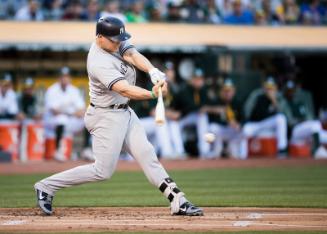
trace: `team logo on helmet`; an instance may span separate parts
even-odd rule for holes
[[[120,34],[123,34],[124,32],[124,27],[120,28]]]

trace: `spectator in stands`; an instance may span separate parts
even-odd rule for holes
[[[65,159],[63,152],[62,143],[61,139],[65,136],[71,136],[76,133],[81,131],[84,127],[84,123],[83,119],[84,115],[85,107],[84,101],[77,88],[71,84],[71,80],[70,71],[68,67],[63,67],[60,72],[59,81],[54,84],[46,91],[45,98],[45,110],[44,119],[45,131],[46,137],[55,137],[56,143],[56,148],[55,159],[60,161],[64,161]]]
[[[123,22],[125,23],[127,20],[124,14],[120,12],[120,1],[116,0],[112,0],[114,1],[109,1],[105,6],[104,10],[101,12],[100,16],[103,17],[112,16],[110,17],[115,17],[119,19]]]
[[[42,116],[41,115],[41,111],[38,104],[36,94],[35,96],[34,89],[34,83],[33,79],[29,77],[24,82],[22,92],[18,97],[19,114],[18,117],[21,120],[28,119],[32,120],[32,119],[36,120],[40,120]]]
[[[302,4],[300,8],[300,20],[302,24],[309,25],[319,25],[323,23],[326,23],[326,17],[327,11],[326,7],[322,5],[320,0],[313,0],[309,2],[311,3],[302,3]]]
[[[151,22],[158,22],[162,21],[162,13],[161,9],[162,11],[160,4],[158,2],[154,2],[156,3],[151,4],[147,7],[148,15],[148,20]]]
[[[323,129],[320,121],[315,118],[313,102],[311,94],[300,87],[301,86],[290,79],[286,84],[286,86],[284,90],[284,94],[291,111],[292,111],[292,118],[289,122],[289,126],[292,131],[291,138],[291,142],[294,143],[312,142],[312,155],[322,154],[322,151],[326,149],[321,145],[320,136],[322,133]],[[327,155],[327,150],[324,154]]]
[[[181,4],[177,1],[170,1],[167,5],[167,13],[165,19],[168,22],[174,23],[175,22],[181,22],[182,20],[182,18],[180,10]]]
[[[268,21],[267,16],[263,10],[257,10],[255,13],[255,24],[258,25],[267,25],[268,23]]]
[[[89,0],[87,7],[84,11],[83,14],[82,18],[85,20],[90,21],[97,21],[100,17],[99,5],[97,0]]]
[[[262,89],[255,90],[251,93],[246,102],[244,108],[245,117],[247,122],[243,125],[243,132],[246,137],[255,137],[266,131],[272,131],[272,133],[277,139],[277,145],[280,156],[284,156],[287,152],[287,120],[286,115],[291,120],[291,113],[286,101],[284,97],[278,92],[278,88],[273,77],[268,77],[264,83]]]
[[[134,0],[136,1],[132,4],[131,8],[126,14],[127,21],[131,23],[142,23],[147,22],[147,20],[145,16],[144,8],[144,4],[143,1],[139,0]]]
[[[187,126],[195,126],[197,134],[197,145],[200,157],[205,158],[210,157],[209,153],[210,149],[210,145],[205,141],[204,136],[208,131],[209,126],[209,122],[207,113],[201,112],[201,108],[208,103],[207,90],[205,83],[204,74],[201,69],[195,69],[195,71],[188,83],[181,87],[180,92],[177,94],[175,108],[181,111],[181,116],[180,125],[183,132]]]
[[[77,0],[72,0],[74,1],[69,1],[69,2],[66,8],[65,9],[64,13],[62,17],[63,20],[86,20],[86,17],[84,13],[84,9],[82,4]]]
[[[205,11],[206,20],[204,20],[208,23],[216,24],[221,23],[221,21],[218,8],[216,5],[216,4],[215,0],[208,0],[207,3],[206,13]]]
[[[260,0],[260,5],[257,9],[260,11],[263,11],[265,18],[269,25],[278,25],[283,24],[284,20],[284,15],[283,6],[280,0],[273,0],[275,1],[267,0],[262,0],[261,2]]]
[[[220,14],[223,19],[229,15],[231,15],[233,10],[232,5],[232,4],[231,0],[215,0],[216,4]]]
[[[214,133],[216,137],[214,143],[212,155],[218,157],[216,156],[221,156],[223,149],[223,142],[226,142],[228,146],[227,154],[232,157],[243,159],[247,158],[247,139],[243,136],[241,128],[242,120],[243,122],[242,109],[240,104],[235,98],[235,94],[236,90],[234,85],[231,79],[226,79],[223,84],[219,91],[219,96],[217,100],[211,105],[204,107],[202,110],[207,112],[209,114],[210,126],[209,128],[210,132]]]
[[[3,20],[9,20],[13,19],[16,13],[22,6],[27,4],[27,0],[14,0],[16,1],[8,0],[1,0],[0,3],[0,19]]]
[[[39,3],[37,0],[29,0],[27,5],[24,6],[20,9],[18,11],[15,16],[15,20],[22,21],[40,21],[44,20],[44,17],[43,12],[40,8]]]
[[[204,10],[198,1],[194,0],[185,0],[181,7],[181,10],[180,10],[182,18],[184,22],[193,23],[204,23],[205,21],[205,12]]]
[[[297,5],[295,0],[284,0],[283,6],[284,14],[284,20],[286,24],[290,24],[292,25],[297,24],[299,19],[300,13],[300,11],[298,5]]]
[[[3,80],[0,81],[0,119],[12,120],[15,119],[17,114],[18,114],[18,110],[17,99],[16,94],[12,88],[12,79],[10,74],[5,74]]]
[[[52,1],[45,1],[44,4],[45,11],[44,12],[44,16],[45,20],[52,20],[57,21],[62,19],[64,13],[63,8],[63,0],[54,0]]]
[[[240,24],[246,25],[253,24],[254,22],[254,20],[252,12],[248,10],[243,9],[242,4],[243,3],[239,0],[233,0],[232,6],[233,8],[232,13],[228,15],[224,18],[224,23],[229,24],[241,25]]]

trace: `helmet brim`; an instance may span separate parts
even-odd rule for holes
[[[110,37],[111,40],[112,38],[112,40],[117,42],[121,41],[119,42],[125,41],[131,38],[131,35],[129,33],[125,32],[123,33],[113,37]]]

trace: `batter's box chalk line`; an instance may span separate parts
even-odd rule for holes
[[[0,225],[7,226],[21,225],[24,224],[28,221],[22,220],[9,220],[4,222]]]
[[[263,217],[263,214],[259,213],[249,213],[247,217],[247,218],[252,219],[259,219]]]
[[[248,226],[253,222],[249,221],[236,221],[238,222],[234,222],[233,225],[235,227],[247,227]]]

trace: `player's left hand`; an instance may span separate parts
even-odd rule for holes
[[[153,68],[149,71],[150,79],[151,77],[151,81],[155,86],[159,81],[166,80],[166,78],[165,74],[158,69],[157,68]]]

